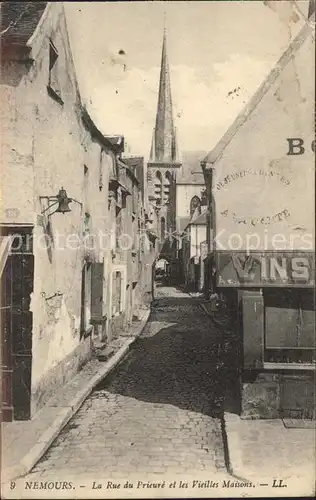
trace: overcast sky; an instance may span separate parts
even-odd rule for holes
[[[290,0],[279,2],[254,0],[244,1],[225,1],[215,0],[206,2],[195,1],[185,2],[85,2],[65,3],[70,38],[81,94],[99,128],[106,134],[124,134],[128,153],[148,156],[156,111],[164,17],[165,10],[175,124],[177,128],[180,150],[208,150],[212,149],[277,60],[289,42],[301,27],[308,3],[304,0],[300,1],[298,10]],[[237,92],[229,93],[239,88]]]

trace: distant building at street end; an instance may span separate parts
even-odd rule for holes
[[[184,282],[186,289],[197,292],[201,292],[204,286],[203,265],[203,255],[201,251],[202,245],[206,240],[207,220],[207,205],[197,204],[189,223],[185,228],[182,234],[182,248],[180,252],[181,258],[181,262],[184,274]]]
[[[170,76],[167,48],[167,37],[164,29],[158,96],[157,110],[149,161],[147,166],[148,186],[148,195],[149,201],[156,209],[157,221],[157,233],[159,237],[159,243],[156,250],[156,256],[165,259],[169,262],[171,281],[175,283],[182,282],[184,277],[179,257],[181,253],[181,234],[191,218],[190,208],[195,199],[200,200],[205,184],[200,163],[207,152],[179,152],[177,135],[173,117],[173,109]]]

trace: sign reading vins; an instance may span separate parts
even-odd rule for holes
[[[313,252],[301,252],[297,251],[287,252],[283,251],[275,252],[251,252],[248,256],[245,252],[233,251],[221,251],[217,253],[217,266],[218,271],[217,282],[220,287],[232,286],[245,287],[262,287],[271,286],[282,287],[287,286],[294,287],[313,287],[315,284],[315,256]]]

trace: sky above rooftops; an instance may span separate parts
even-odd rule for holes
[[[308,10],[308,2],[304,0],[295,3],[290,0],[280,1],[224,1],[215,0],[206,2],[193,1],[189,2],[84,2],[65,3],[69,32],[76,69],[82,97],[98,127],[106,134],[125,134],[127,146],[126,154],[139,154],[148,158],[156,112],[164,17],[166,11],[167,40],[175,124],[178,131],[179,150],[208,150],[212,149],[272,68],[301,27]]]

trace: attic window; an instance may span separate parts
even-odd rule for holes
[[[60,86],[58,78],[58,52],[52,41],[50,41],[49,48],[49,79],[47,87],[49,95],[62,105],[63,103],[61,96]]]

